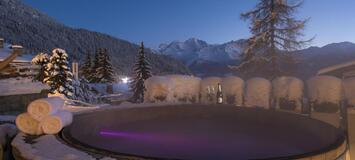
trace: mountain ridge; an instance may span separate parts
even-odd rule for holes
[[[75,28],[69,27],[59,22],[45,14],[25,4],[19,0],[2,0],[0,3],[0,37],[4,38],[6,42],[19,44],[25,47],[26,51],[33,54],[40,52],[45,52],[50,53],[53,48],[62,48],[66,50],[72,58],[82,61],[87,53],[92,53],[99,48],[106,48],[111,57],[112,62],[116,72],[119,74],[129,75],[133,72],[132,67],[135,62],[135,58],[138,53],[139,45],[105,34],[80,28]],[[146,48],[147,54],[147,58],[151,63],[153,73],[158,74],[180,73],[187,74],[190,72],[183,63],[165,55],[156,55],[148,48]]]
[[[191,38],[184,41],[174,41],[169,44],[166,44],[161,47],[159,51],[166,55],[182,60],[190,69],[194,74],[201,76],[213,76],[217,75],[220,76],[233,74],[233,71],[228,68],[228,65],[237,65],[239,62],[239,56],[246,45],[246,41],[242,39],[240,40],[235,40],[220,44],[209,44],[205,41],[195,38]],[[302,60],[299,64],[296,72],[294,75],[302,78],[306,78],[316,74],[317,71],[322,68],[333,65],[346,62],[351,60],[355,60],[355,43],[346,41],[342,42],[332,43],[319,47],[317,46],[311,46],[294,52],[297,59]],[[204,45],[201,48],[201,44],[193,47],[194,43],[189,43],[192,39],[202,41]],[[210,55],[224,56],[229,58],[221,60]],[[187,62],[184,56],[185,53],[190,59],[192,53],[194,59]],[[199,48],[199,50],[195,52],[190,49],[193,48]],[[169,46],[173,46],[175,48],[169,48]],[[211,70],[215,70],[214,74]],[[283,67],[289,67],[288,65]]]

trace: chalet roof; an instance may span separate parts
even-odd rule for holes
[[[335,65],[331,66],[321,69],[317,72],[317,75],[332,74],[348,72],[354,70],[355,70],[355,60],[351,61]]]
[[[6,45],[5,43],[4,48],[0,48],[0,62],[7,58],[12,52],[11,46],[17,48],[18,48],[20,47],[16,45],[14,46],[7,44]],[[21,56],[17,56],[15,60],[12,62],[31,62],[32,56],[30,55],[19,55]]]

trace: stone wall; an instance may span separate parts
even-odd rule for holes
[[[28,104],[34,100],[41,98],[47,97],[48,91],[43,89],[41,93],[26,94],[18,95],[16,95],[0,96],[0,114],[3,113],[20,113],[25,111]]]

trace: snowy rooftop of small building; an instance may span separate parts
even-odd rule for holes
[[[16,45],[13,46],[9,44],[5,44],[4,47],[5,48],[0,48],[0,61],[2,61],[8,57],[12,52],[11,46],[16,48],[20,46]],[[17,56],[15,60],[13,61],[16,62],[31,62],[31,61],[33,57],[33,55],[25,54]]]
[[[355,60],[351,61],[335,65],[331,66],[321,69],[317,72],[317,75],[321,75],[325,74],[339,70],[345,69],[346,68],[355,67]]]

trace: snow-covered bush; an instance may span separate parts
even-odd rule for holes
[[[224,78],[223,78],[221,82],[222,87],[222,91],[224,100],[225,103],[229,104],[233,104],[237,106],[242,106],[243,104],[243,100],[244,84],[244,80],[238,77],[233,76],[229,76]]]
[[[215,104],[217,101],[216,95],[218,88],[218,83],[221,83],[221,78],[217,77],[209,77],[201,80],[200,96],[200,102],[204,104]]]
[[[270,81],[266,79],[256,77],[258,78],[253,78],[248,80],[245,92],[245,106],[250,107],[259,107],[268,108],[270,107],[270,103],[271,85]]]
[[[199,100],[200,83],[201,79],[197,77],[184,75],[168,75],[167,77],[173,80],[175,85],[173,89],[173,97],[176,102],[191,103],[197,103]]]
[[[302,108],[303,93],[304,89],[304,85],[303,81],[297,78],[293,77],[292,77],[282,76],[284,77],[279,77],[272,81],[273,89],[273,97],[275,101],[276,108],[286,109],[290,110],[294,110],[296,109],[300,111]]]
[[[343,91],[342,80],[336,77],[330,76],[315,76],[308,80],[307,84],[308,96],[311,106],[315,111],[324,112],[334,112],[338,111],[340,106],[339,105],[343,97]]]
[[[77,100],[88,103],[92,103],[93,104],[98,102],[98,95],[96,95],[93,91],[92,87],[89,86],[89,82],[85,79],[82,79],[78,80],[74,80],[73,83],[73,97],[71,97],[75,100]]]
[[[347,101],[347,103],[353,107],[355,107],[355,78],[348,78],[343,81],[344,90],[345,94],[345,97]]]
[[[174,81],[170,78],[162,76],[154,76],[149,78],[144,82],[145,84],[146,90],[144,93],[144,102],[152,103],[159,102],[173,102],[173,89],[175,88],[175,84]]]

